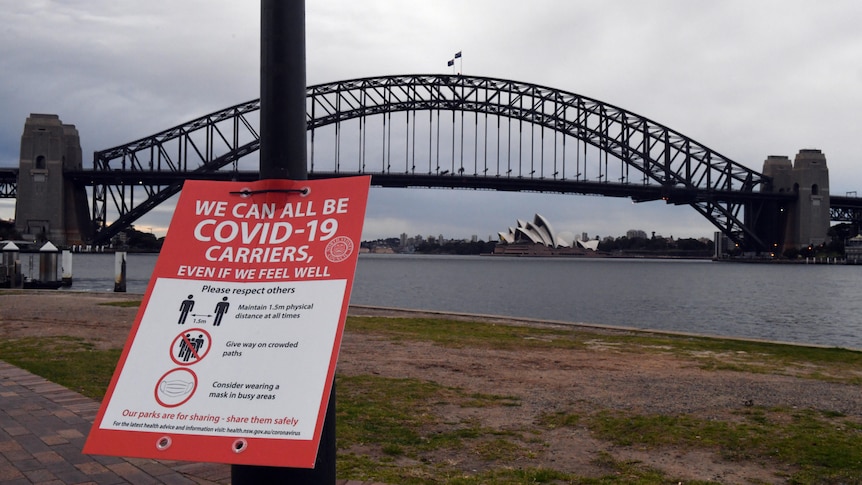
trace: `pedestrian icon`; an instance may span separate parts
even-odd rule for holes
[[[220,302],[216,304],[215,311],[215,319],[212,326],[220,326],[223,317],[227,312],[230,306],[228,302],[228,297],[224,296]]]
[[[194,307],[195,303],[193,300],[193,295],[188,295],[187,299],[182,302],[179,309],[180,313],[178,324],[185,324],[187,317]]]

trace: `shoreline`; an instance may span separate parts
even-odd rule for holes
[[[696,338],[779,345],[807,348],[826,349],[838,349],[858,352],[862,352],[862,348],[847,347],[810,343],[802,343],[758,338],[727,336],[690,332],[589,323],[507,316],[461,312],[414,309],[407,309],[368,305],[350,305],[347,316],[373,316],[408,317],[420,315],[427,315],[474,320],[485,322],[507,322],[542,327],[571,327],[619,332],[661,335]],[[369,314],[362,314],[361,311],[369,311]],[[360,312],[352,312],[353,308]]]
[[[858,352],[862,352],[862,348],[854,347],[758,338],[752,337],[732,336],[629,326],[604,324],[501,315],[422,309],[412,309],[374,305],[351,304],[348,309],[348,316],[375,316],[408,318],[426,316],[459,320],[469,320],[485,322],[555,328],[576,328],[618,332],[673,336],[781,345],[804,348],[827,349],[838,349]],[[15,289],[1,288],[0,296],[8,295],[61,296],[85,296],[115,300],[143,300],[143,293],[99,292],[63,290]],[[0,308],[0,322],[5,314]]]

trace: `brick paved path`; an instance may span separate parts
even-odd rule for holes
[[[142,459],[86,455],[81,453],[86,438],[99,407],[98,403],[77,393],[0,360],[0,483],[5,485],[36,484],[230,484],[230,466],[222,464],[171,462]],[[340,480],[337,485],[383,485],[366,482]]]

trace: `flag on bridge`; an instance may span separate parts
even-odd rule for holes
[[[454,66],[455,61],[453,60],[455,59],[452,59],[448,61],[447,66],[450,67]]]
[[[457,74],[460,75],[463,73],[463,64],[462,51],[459,50],[459,51],[454,54],[454,58],[451,60],[449,65],[454,67],[453,68],[453,74],[455,70],[454,63],[455,59],[460,59],[459,65],[457,70]]]

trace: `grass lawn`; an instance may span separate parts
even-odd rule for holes
[[[624,447],[718,450],[724,460],[788,463],[796,470],[786,481],[797,484],[840,483],[862,483],[862,424],[858,418],[825,413],[813,409],[747,408],[730,420],[707,420],[689,416],[648,415],[601,409],[585,414],[558,412],[542,415],[530,429],[490,429],[470,420],[457,420],[433,427],[440,419],[435,410],[452,406],[463,409],[518,409],[521,400],[504,392],[480,394],[414,378],[393,379],[376,375],[341,375],[337,379],[338,478],[372,480],[395,484],[532,484],[536,483],[631,484],[664,484],[675,479],[642,464],[617,460],[605,452],[597,459],[608,473],[600,477],[585,477],[549,467],[509,467],[514,460],[526,461],[544,453],[546,432],[585,426],[595,438]],[[615,344],[621,352],[671,352],[690,359],[705,370],[726,369],[755,373],[775,373],[790,368],[800,377],[848,384],[861,391],[862,353],[845,350],[799,347],[727,340],[656,335],[600,334],[577,328],[540,328],[437,319],[350,317],[346,329],[397,341],[427,340],[441,346],[476,349],[524,349],[535,348],[578,349],[597,339]],[[0,342],[0,358],[97,400],[102,399],[120,354],[120,349],[98,350],[81,338],[53,337],[12,339]],[[464,470],[440,457],[449,454],[469,456],[483,464],[480,470]],[[733,354],[733,360],[714,358],[720,354]]]

